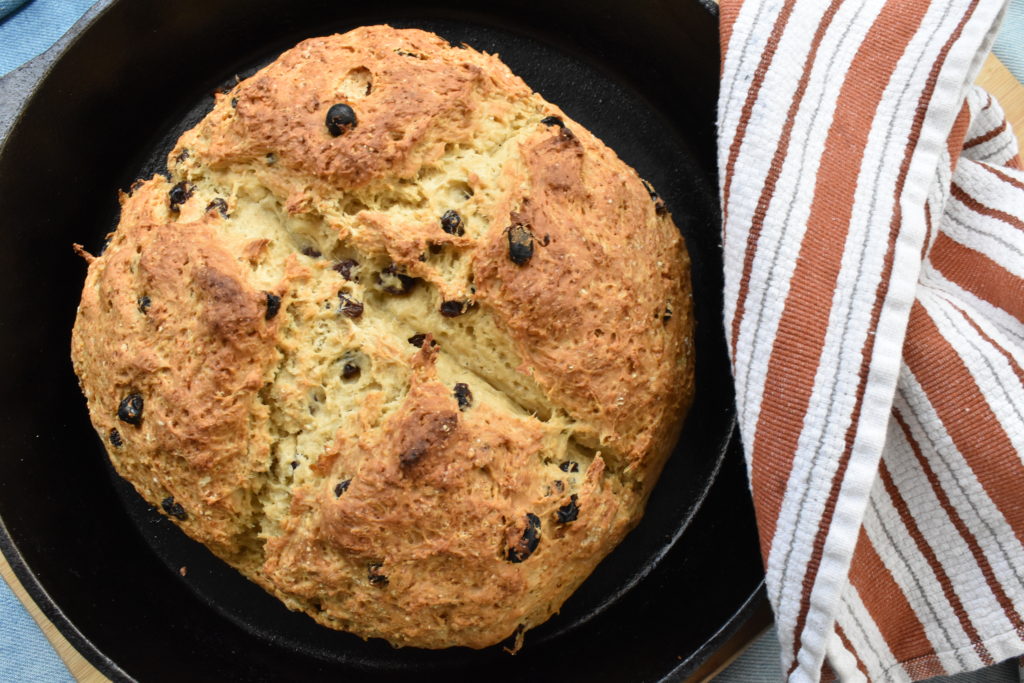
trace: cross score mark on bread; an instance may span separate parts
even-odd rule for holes
[[[378,26],[306,41],[217,99],[212,112],[179,140],[169,157],[169,173],[133,185],[108,248],[90,264],[73,336],[73,360],[95,424],[119,473],[191,535],[272,594],[327,626],[417,647],[488,646],[546,621],[635,523],[676,438],[693,390],[689,264],[681,237],[657,195],[601,142],[531,90],[495,57],[452,45],[429,33]]]

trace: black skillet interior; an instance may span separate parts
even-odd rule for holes
[[[0,496],[0,544],[39,603],[80,649],[109,675],[147,680],[262,680],[339,678],[380,681],[478,676],[491,680],[671,680],[693,669],[740,618],[760,583],[761,571],[740,453],[732,441],[732,393],[720,328],[721,292],[714,140],[714,112],[718,67],[716,16],[695,1],[556,0],[538,6],[495,0],[484,5],[466,1],[350,3],[285,0],[192,0],[170,3],[114,1],[72,43],[34,93],[0,153],[0,208],[10,240],[0,255],[0,282],[6,311],[0,319],[0,361],[4,372]],[[227,568],[139,500],[130,487],[113,476],[91,427],[68,360],[68,338],[85,268],[68,247],[77,240],[96,252],[116,220],[116,188],[126,188],[136,176],[163,171],[163,158],[175,138],[209,109],[212,91],[237,74],[244,75],[303,38],[379,22],[430,29],[452,41],[499,54],[518,75],[600,137],[658,188],[683,232],[691,252],[697,320],[698,396],[679,447],[662,476],[643,522],[548,623],[528,634],[525,649],[512,658],[497,647],[488,650],[404,651],[324,629],[293,613]]]

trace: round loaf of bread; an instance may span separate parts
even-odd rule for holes
[[[689,263],[679,232],[652,188],[595,137],[536,94],[494,56],[453,45],[428,32],[376,26],[303,42],[217,99],[211,113],[180,139],[168,159],[169,176],[138,182],[122,200],[121,222],[101,257],[85,255],[90,264],[72,340],[73,360],[93,421],[118,472],[188,534],[288,605],[329,627],[416,647],[490,646],[546,621],[635,523],[676,438],[692,393],[693,361]]]

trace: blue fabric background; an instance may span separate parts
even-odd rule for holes
[[[0,0],[0,18],[6,16],[0,24],[0,74],[5,74],[46,50],[74,24],[88,8],[94,4],[94,0],[9,0]]]
[[[24,4],[26,0],[0,0],[0,19],[1,19],[14,10]]]
[[[74,679],[31,617],[25,610],[4,581],[0,579],[0,680],[6,683],[39,682],[45,683],[56,682],[74,683]]]
[[[1018,81],[1024,83],[1024,0],[1011,0],[1003,26],[993,47],[993,51],[996,55],[1016,77]],[[1017,131],[1019,137],[1022,131]]]
[[[0,75],[5,74],[46,50],[93,4],[91,0],[0,0]],[[0,580],[0,681],[16,683],[31,681],[70,683],[74,680],[31,618],[4,582]],[[775,683],[782,679],[775,630],[770,630],[716,680],[722,683]],[[994,52],[1019,80],[1024,82],[1024,0],[1011,0],[1005,24],[994,46]],[[973,682],[1018,681],[1016,663],[1006,663],[983,671],[945,679],[962,683]]]

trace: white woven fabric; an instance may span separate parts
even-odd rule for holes
[[[1024,179],[1015,139],[995,101],[971,85],[992,42],[1005,2],[993,0],[735,0],[722,6],[723,72],[720,100],[719,160],[724,221],[725,331],[731,348],[739,414],[785,673],[793,681],[827,679],[903,681],[981,668],[1024,652],[1024,274]]]

